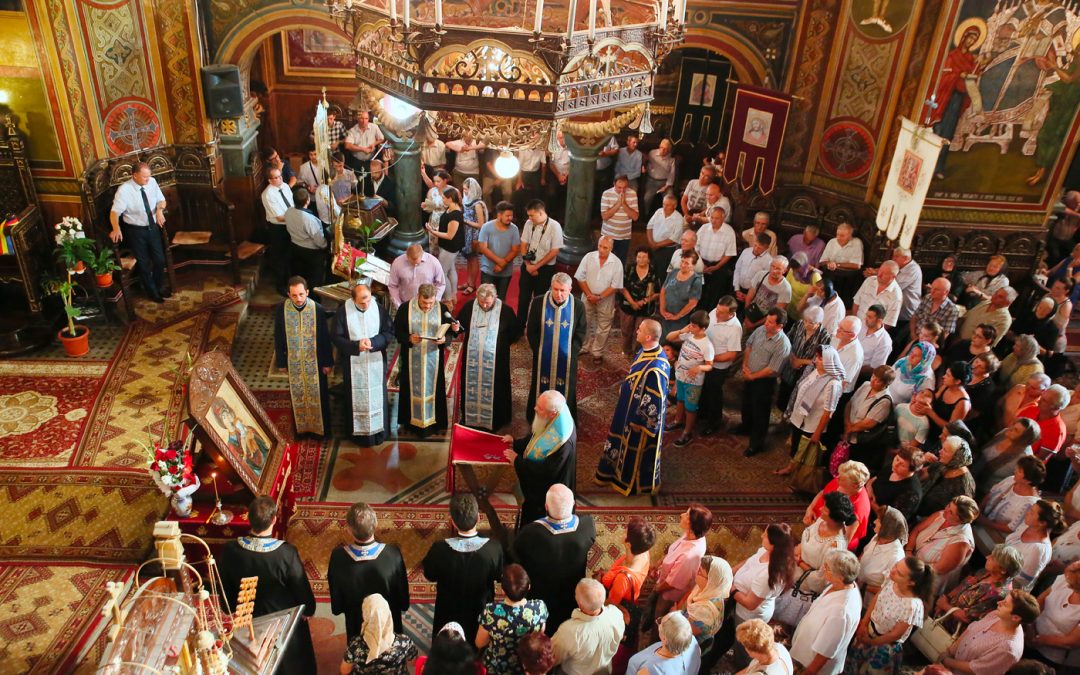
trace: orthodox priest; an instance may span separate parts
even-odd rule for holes
[[[235,611],[242,578],[259,577],[254,605],[253,618],[304,605],[303,615],[308,618],[315,613],[316,601],[298,551],[293,545],[273,537],[272,533],[277,517],[277,504],[271,497],[259,496],[250,503],[248,512],[251,534],[226,543],[217,558],[222,584],[223,602],[227,601],[229,608]],[[284,654],[281,672],[315,672],[316,662],[310,630],[306,619],[298,624]]]
[[[436,592],[432,636],[437,635],[444,625],[452,621],[459,623],[464,631],[466,642],[472,644],[475,640],[480,615],[485,605],[494,600],[495,583],[501,580],[505,562],[502,546],[498,541],[479,535],[476,528],[478,520],[478,502],[472,494],[464,493],[453,496],[449,506],[450,523],[454,536],[432,544],[422,562],[423,575],[429,580],[436,583]]]
[[[575,590],[578,582],[586,576],[587,558],[596,536],[595,525],[590,515],[575,515],[573,493],[567,486],[556,484],[549,489],[546,496],[546,516],[523,526],[514,541],[512,553],[515,560],[525,568],[531,582],[530,597],[542,599],[550,611],[545,631],[550,635],[568,618],[576,607]]]
[[[327,435],[331,433],[327,377],[333,365],[332,344],[327,324],[328,313],[321,305],[310,299],[307,281],[303,277],[293,276],[287,282],[288,298],[275,313],[275,365],[279,370],[288,372],[291,397],[297,434]]]
[[[564,395],[556,391],[550,390],[542,393],[536,403],[531,436],[515,440],[510,435],[503,436],[503,440],[514,445],[505,451],[506,458],[513,464],[523,499],[519,520],[519,525],[524,525],[544,516],[544,501],[550,487],[555,484],[562,484],[573,490],[576,486],[576,428]]]
[[[568,274],[556,273],[552,278],[549,291],[537,301],[531,303],[527,325],[527,337],[534,356],[532,378],[526,411],[527,420],[532,421],[536,399],[543,391],[554,390],[564,395],[569,404],[570,413],[576,420],[576,388],[578,355],[587,336],[587,326],[584,308],[580,300],[571,296],[572,280]]]
[[[476,298],[467,302],[457,317],[465,332],[464,343],[464,361],[462,369],[462,421],[466,426],[494,431],[510,421],[512,410],[512,398],[510,368],[510,347],[519,335],[517,318],[508,304],[501,301],[493,284],[482,284],[478,287]]]
[[[352,434],[358,444],[369,447],[381,444],[386,438],[390,421],[386,385],[386,349],[394,341],[393,327],[388,314],[372,297],[370,286],[365,283],[357,283],[352,290],[352,298],[344,303],[344,308],[336,313],[332,338],[340,358],[346,389],[350,394],[352,416]]]
[[[661,479],[660,464],[670,371],[670,366],[660,346],[661,326],[656,320],[647,319],[639,325],[635,338],[642,346],[621,386],[619,398],[596,473],[596,483],[603,485],[609,485],[622,495],[655,494],[659,490]]]
[[[446,429],[448,423],[445,375],[445,346],[449,339],[460,330],[460,326],[439,304],[435,286],[423,283],[418,289],[417,296],[399,308],[395,320],[395,336],[401,347],[399,354],[399,424],[410,428],[422,437]],[[439,336],[444,317],[451,327]]]

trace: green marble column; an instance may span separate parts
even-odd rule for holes
[[[411,244],[420,243],[426,247],[427,236],[423,224],[420,207],[424,193],[423,184],[420,174],[420,142],[413,138],[401,137],[382,127],[383,134],[390,143],[394,153],[394,162],[390,175],[394,179],[398,225],[383,248],[384,255],[396,257],[405,251]]]
[[[596,162],[600,151],[608,142],[611,136],[605,136],[593,144],[586,144],[567,133],[564,138],[571,160],[567,185],[567,195],[564,227],[564,245],[558,256],[558,262],[567,265],[576,266],[587,253],[595,248],[591,231],[591,224],[595,209]]]

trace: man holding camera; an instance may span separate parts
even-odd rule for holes
[[[527,317],[533,296],[548,291],[555,271],[556,258],[563,244],[563,233],[561,224],[547,216],[544,201],[537,199],[528,203],[526,208],[528,216],[521,237],[520,251],[522,258],[522,267],[519,280],[519,303],[517,313],[519,317]]]

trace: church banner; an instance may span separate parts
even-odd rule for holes
[[[898,240],[901,247],[910,248],[913,237],[944,141],[928,128],[922,127],[907,118],[901,118],[901,127],[885,187],[878,209],[876,222],[879,230],[885,233],[890,240]]]
[[[783,93],[739,84],[736,91],[723,175],[724,179],[730,183],[738,179],[743,190],[749,190],[757,180],[760,191],[767,195],[773,191],[784,136],[791,104],[790,96]]]

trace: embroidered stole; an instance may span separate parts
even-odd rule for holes
[[[372,435],[383,431],[385,426],[384,411],[384,367],[382,353],[369,351],[350,356],[350,370],[352,405],[353,433],[359,435]],[[349,338],[353,342],[378,335],[380,326],[380,312],[372,301],[367,311],[361,311],[350,298],[345,304],[345,308]]]
[[[535,521],[547,529],[551,534],[556,535],[571,533],[577,530],[580,520],[577,515],[573,515],[565,521],[555,520],[549,517],[545,517]]]
[[[237,539],[239,545],[244,549],[251,552],[262,553],[268,553],[276,550],[285,542],[272,537],[248,536],[244,536]]]
[[[541,433],[532,437],[525,449],[524,456],[528,461],[542,461],[561,448],[574,431],[574,423],[568,407],[564,407]]]
[[[409,348],[410,412],[410,421],[413,426],[422,429],[434,425],[436,421],[436,392],[438,380],[439,356],[439,346],[432,340],[425,339]],[[409,333],[421,336],[434,336],[441,323],[440,305],[436,302],[431,311],[423,312],[420,308],[416,298],[408,303]]]
[[[502,300],[496,299],[490,311],[483,311],[478,303],[474,303],[468,342],[466,346],[466,359],[465,364],[466,386],[463,410],[466,425],[492,429],[493,421],[493,400],[496,354],[502,304]]]
[[[318,316],[315,302],[307,301],[302,309],[297,309],[291,301],[286,301],[283,306],[287,349],[287,359],[290,390],[297,432],[324,435],[317,346],[317,324]]]
[[[536,357],[538,375],[534,394],[537,399],[543,392],[553,389],[567,396],[568,392],[572,364],[571,343],[574,324],[574,302],[571,296],[561,307],[555,304],[549,291],[544,295],[543,304],[540,346]]]

